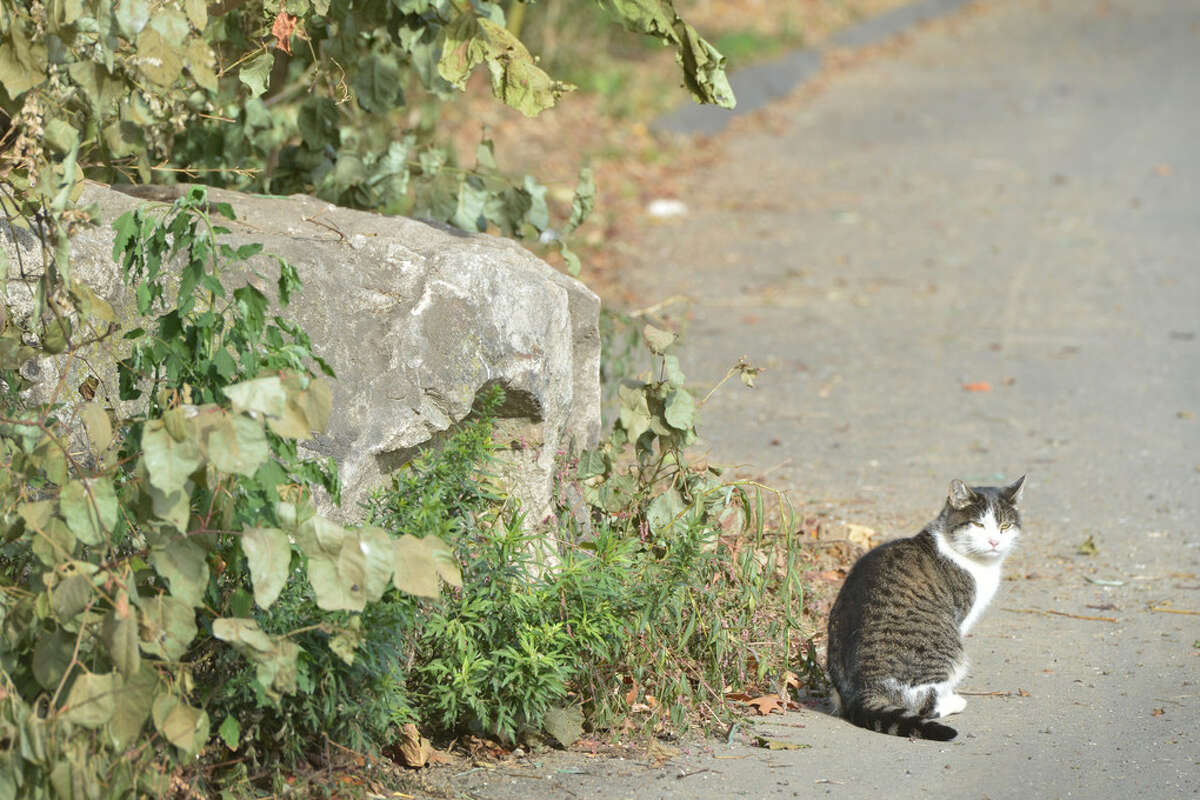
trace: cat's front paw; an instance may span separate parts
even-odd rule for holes
[[[940,697],[935,708],[935,713],[937,717],[944,717],[961,712],[965,709],[967,702],[965,698],[957,694],[951,694],[949,695]]]

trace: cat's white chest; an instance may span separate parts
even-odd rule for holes
[[[975,579],[975,595],[973,604],[960,625],[960,635],[965,636],[978,620],[993,598],[999,586],[1001,574],[1001,560],[984,564],[962,555],[951,548],[938,535],[937,542],[940,553],[970,574]]]

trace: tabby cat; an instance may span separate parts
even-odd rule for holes
[[[827,665],[838,712],[856,725],[884,733],[946,741],[955,738],[956,730],[933,720],[962,711],[967,702],[954,690],[967,671],[962,638],[978,619],[998,588],[1001,564],[1021,532],[1017,507],[1025,476],[1006,487],[969,487],[959,480],[951,481],[947,500],[939,516],[914,537],[887,542],[869,551],[855,563],[838,595],[829,617]]]

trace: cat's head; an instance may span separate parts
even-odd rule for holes
[[[969,487],[957,479],[951,482],[946,505],[942,513],[943,530],[947,541],[958,553],[979,561],[1000,560],[1009,553],[1020,534],[1020,516],[1017,508],[1025,479],[1023,475],[1010,485],[1002,487]]]

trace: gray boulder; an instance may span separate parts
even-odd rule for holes
[[[550,513],[554,463],[561,452],[595,444],[600,428],[598,297],[579,282],[560,273],[510,240],[341,208],[310,197],[275,198],[211,190],[210,200],[229,202],[237,214],[230,243],[258,242],[296,267],[304,289],[293,297],[286,314],[310,333],[315,349],[335,370],[333,417],[326,431],[303,445],[312,453],[336,458],[344,485],[342,508],[323,512],[353,522],[370,488],[469,413],[477,394],[490,384],[502,384],[508,399],[500,413],[505,444],[501,467],[512,492],[522,500],[528,524],[536,525]],[[144,201],[90,182],[79,202],[100,206],[100,226],[75,233],[72,240],[73,273],[127,317],[131,299],[112,256],[114,219]],[[59,358],[28,365],[45,397],[58,388],[63,366],[79,375],[68,374],[65,385],[74,388],[87,369]],[[14,263],[41,264],[34,239],[20,231],[0,230],[0,243]],[[272,296],[276,270],[263,258],[260,273],[246,277]],[[117,395],[112,369],[89,365],[102,379],[101,392],[112,399]],[[21,281],[9,281],[9,302],[19,310],[30,302]]]

